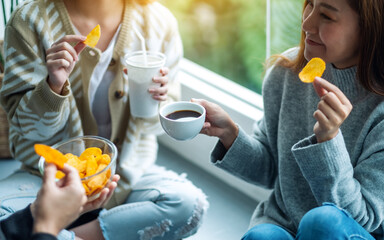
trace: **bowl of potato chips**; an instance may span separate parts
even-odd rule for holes
[[[116,146],[110,141],[104,138],[96,136],[78,136],[58,143],[52,146],[48,146],[43,144],[35,144],[35,150],[37,154],[41,156],[38,164],[40,173],[44,175],[44,168],[46,163],[52,163],[56,165],[58,169],[56,176],[56,179],[60,179],[66,175],[59,169],[63,168],[64,164],[65,163],[77,169],[88,198],[89,202],[99,197],[101,190],[109,184],[116,170],[116,161],[118,153]]]

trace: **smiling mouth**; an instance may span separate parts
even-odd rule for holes
[[[321,46],[322,44],[316,42],[307,38],[306,41],[306,42],[308,45],[317,46]]]

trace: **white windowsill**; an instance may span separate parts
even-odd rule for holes
[[[177,77],[181,84],[181,100],[188,101],[192,98],[202,98],[220,105],[231,117],[234,121],[238,124],[247,132],[251,135],[254,122],[263,116],[262,107],[262,97],[258,94],[247,89],[231,81],[188,60],[183,59],[180,71]],[[210,162],[210,152],[216,143],[217,138],[200,135],[191,140],[185,141],[175,141],[165,134],[159,137],[159,141],[164,145],[181,155],[196,165],[220,179],[226,184],[236,188],[248,196],[258,201],[265,200],[268,196],[270,191],[261,188],[250,184],[231,175],[224,171],[213,166]]]

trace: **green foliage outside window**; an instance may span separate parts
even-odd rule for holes
[[[160,2],[169,8],[178,20],[184,47],[185,57],[209,69],[246,87],[260,93],[264,69],[263,65],[266,57],[266,0],[160,0]],[[272,25],[271,32],[271,54],[278,53],[297,45],[299,41],[302,6],[303,0],[271,0],[271,21]]]

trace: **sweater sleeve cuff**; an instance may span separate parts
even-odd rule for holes
[[[237,146],[243,142],[243,141],[247,136],[246,132],[239,126],[238,125],[239,131],[238,135],[233,143],[229,149],[226,149],[220,140],[219,140],[214,148],[211,153],[211,162],[214,164],[219,165],[224,164],[225,166],[225,161],[226,159],[230,159],[232,156],[236,157],[238,153],[233,153],[235,148],[236,150]]]
[[[50,87],[47,81],[42,81],[37,85],[36,90],[38,93],[43,104],[45,104],[51,110],[55,112],[56,112],[60,111],[65,101],[67,100],[70,93],[70,84],[67,80],[64,85],[62,93],[64,95],[60,95],[54,92]]]
[[[317,143],[315,136],[313,135],[296,143],[292,148],[292,152],[303,174],[307,178],[309,176],[318,176],[319,178],[326,177],[324,173],[333,174],[345,171],[348,166],[350,166],[350,159],[349,154],[346,148],[343,136],[340,129],[338,135],[332,139],[328,141],[320,143]]]

